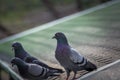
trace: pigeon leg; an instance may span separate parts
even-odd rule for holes
[[[66,80],[68,80],[70,75],[70,70],[66,69],[67,76]]]

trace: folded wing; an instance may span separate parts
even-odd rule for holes
[[[72,47],[71,49],[70,58],[71,60],[74,64],[78,64],[78,66],[82,66],[86,65],[87,61],[87,59],[86,59],[74,49]]]

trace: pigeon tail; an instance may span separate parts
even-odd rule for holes
[[[85,70],[90,71],[96,70],[97,68],[97,66],[89,61],[88,61],[85,67]]]
[[[48,71],[47,76],[58,76],[61,75],[57,72],[56,71],[56,70],[49,70],[49,73]]]
[[[65,72],[61,69],[59,69],[50,67],[48,68],[56,72],[57,73],[63,73]]]

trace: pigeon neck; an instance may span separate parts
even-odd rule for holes
[[[63,39],[57,39],[57,44],[65,45],[69,45],[67,39],[65,38]]]
[[[26,54],[25,52],[27,52],[22,48],[24,47],[20,47],[16,49],[15,50],[15,57],[17,57],[24,58]]]
[[[18,53],[22,51],[22,49],[20,48],[16,49],[15,48],[15,53]]]

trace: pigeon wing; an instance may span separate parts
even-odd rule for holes
[[[42,75],[43,69],[42,67],[36,64],[30,64],[28,70],[28,71],[31,75],[36,76]]]
[[[71,48],[71,52],[69,58],[70,56],[70,60],[75,64],[78,64],[80,66],[84,66],[87,62],[87,61],[82,55],[78,53],[75,49]]]

